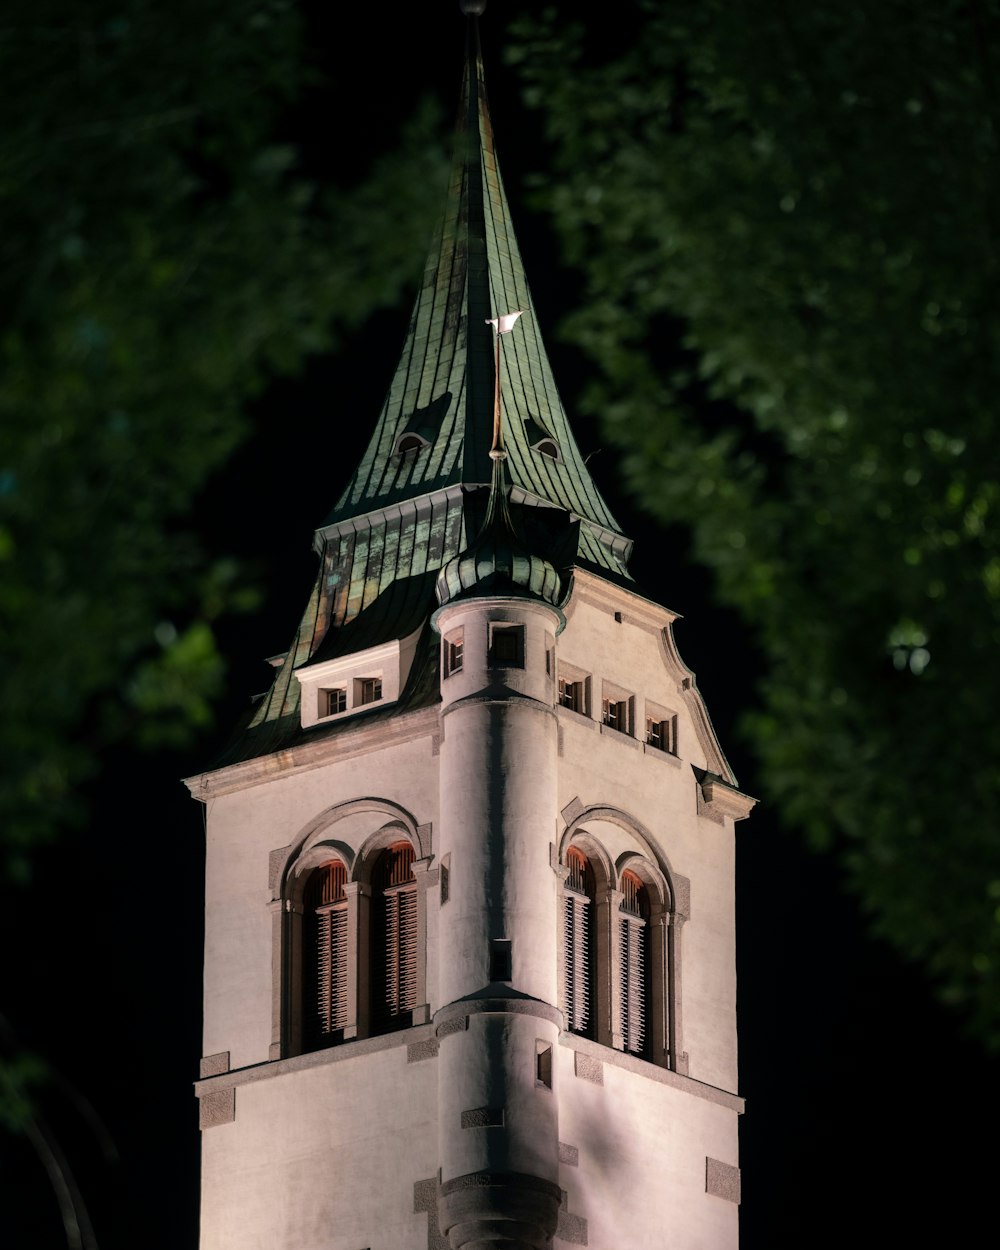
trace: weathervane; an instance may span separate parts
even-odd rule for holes
[[[496,334],[496,349],[493,430],[493,443],[489,454],[492,460],[505,460],[507,455],[504,445],[501,418],[501,337],[511,332],[518,319],[525,310],[517,310],[490,319],[486,319],[486,323],[494,327]]]

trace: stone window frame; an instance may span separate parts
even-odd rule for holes
[[[635,694],[605,679],[602,680],[601,717],[602,727],[629,737],[634,737],[635,723]]]
[[[488,626],[488,636],[487,659],[490,668],[525,668],[525,627],[523,623],[504,621],[489,621]]]
[[[678,717],[677,713],[646,698],[644,702],[644,723],[643,742],[648,749],[678,758],[679,754],[678,747]],[[650,723],[659,727],[660,743],[650,741]]]
[[[589,719],[591,715],[591,705],[592,675],[587,671],[559,660],[556,667],[556,702],[559,707]],[[576,687],[580,695],[572,702],[565,702],[563,698],[563,685]]]
[[[429,1018],[427,995],[427,890],[437,879],[437,870],[431,871],[431,825],[420,825],[402,808],[388,800],[359,799],[332,806],[311,822],[290,845],[273,851],[270,858],[272,933],[272,1038],[268,1058],[275,1060],[376,1035],[372,1023],[372,875],[382,851],[405,840],[415,849],[412,870],[416,885],[416,1001],[410,1025],[424,1024]],[[347,1018],[341,1037],[316,1046],[309,1044],[304,1031],[304,1008],[308,992],[303,897],[311,873],[336,858],[347,866]],[[339,839],[337,826],[343,819],[371,812],[373,828],[360,838]]]
[[[450,632],[442,638],[442,656],[441,663],[442,675],[444,679],[459,673],[464,669],[464,626],[460,626]]]
[[[563,814],[566,822],[553,868],[560,880],[561,897],[568,893],[565,883],[570,870],[565,854],[573,846],[587,857],[595,878],[595,1021],[591,1037],[599,1044],[626,1053],[622,1025],[620,971],[621,958],[620,915],[623,897],[622,876],[626,871],[637,875],[646,889],[649,908],[649,948],[648,1043],[644,1054],[635,1057],[682,1074],[688,1071],[688,1055],[683,1051],[681,981],[681,932],[690,910],[690,882],[672,871],[666,857],[656,851],[648,831],[634,818],[619,809],[595,806],[585,809],[575,801]],[[603,844],[586,825],[598,822],[615,823],[632,835],[638,849],[625,851],[613,862]],[[562,906],[559,913],[557,944],[561,986],[566,955]]]

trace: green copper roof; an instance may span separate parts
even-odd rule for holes
[[[315,538],[322,561],[317,581],[293,641],[269,689],[218,765],[285,748],[301,737],[297,669],[410,635],[422,624],[427,626],[414,678],[393,710],[436,698],[436,652],[428,622],[436,607],[436,582],[448,597],[465,593],[492,578],[555,602],[571,566],[579,563],[616,579],[628,579],[626,563],[631,547],[601,498],[572,436],[541,339],[496,160],[475,17],[471,17],[455,159],[442,226],[430,254],[400,360],[370,443],[348,486]],[[489,490],[496,376],[493,330],[486,321],[523,309],[515,328],[502,335],[499,373],[506,482],[501,501],[506,526],[488,523],[499,494]],[[348,720],[319,731],[332,734],[351,728]],[[408,434],[410,450],[399,447]]]
[[[468,549],[448,561],[438,574],[435,590],[438,601],[442,606],[457,599],[477,595],[524,595],[559,606],[564,598],[562,579],[553,563],[524,543],[516,533],[508,505],[504,471],[505,454],[502,450],[494,459],[489,500],[483,525]]]
[[[511,333],[504,335],[501,369],[501,394],[510,481],[528,496],[563,509],[620,538],[619,528],[594,484],[574,440],[549,365],[514,232],[497,160],[486,96],[476,20],[471,17],[455,159],[441,231],[430,252],[401,357],[375,431],[359,466],[326,523],[455,484],[487,485],[491,478],[490,449],[494,383],[493,333],[486,320],[520,309],[526,311]],[[400,456],[397,446],[406,434],[414,434],[427,443],[418,453]],[[535,449],[546,439],[555,443],[558,460]],[[617,559],[610,565],[619,575],[623,568]]]

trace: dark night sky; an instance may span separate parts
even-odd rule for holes
[[[764,805],[737,830],[741,1085],[748,1107],[742,1126],[742,1250],[785,1250],[881,1240],[926,1246],[991,1217],[992,1159],[976,1139],[991,1132],[1000,1108],[996,1063],[987,1061],[931,996],[920,975],[870,939],[831,862],[807,854]],[[37,1048],[62,1076],[43,1096],[43,1110],[86,1195],[102,1250],[194,1250],[197,1240],[198,1132],[192,1085],[199,1058],[202,814],[177,779],[207,766],[217,743],[207,743],[195,757],[143,760],[122,749],[89,788],[92,819],[57,850],[42,855],[33,896],[5,915],[5,1012],[23,1044]],[[220,714],[221,735],[268,680],[263,658],[286,647],[314,574],[311,535],[338,493],[375,419],[401,347],[408,309],[376,318],[338,358],[315,360],[301,381],[277,385],[258,403],[253,436],[194,506],[195,525],[211,549],[246,558],[263,586],[263,610],[253,618],[227,621],[222,645],[232,664],[229,701]],[[462,25],[449,3],[427,12],[355,14],[349,38],[333,8],[310,19],[325,78],[290,124],[304,138],[310,163],[354,161],[365,147],[387,143],[422,91],[437,90],[450,113],[458,99]],[[589,465],[625,530],[637,539],[633,570],[644,594],[684,614],[675,632],[743,788],[757,794],[753,761],[737,732],[737,715],[752,702],[758,670],[751,639],[734,616],[712,604],[707,576],[688,562],[683,534],[655,532],[621,493],[612,451],[602,450]],[[484,24],[488,79],[498,147],[539,318],[583,453],[602,447],[598,429],[573,412],[587,364],[556,338],[554,326],[573,298],[574,278],[559,269],[554,241],[523,204],[520,177],[546,156],[497,53],[503,21],[498,3]],[[1,1245],[47,1250],[65,1245],[55,1200],[28,1145],[3,1140]],[[119,1162],[108,1162],[79,1105],[80,1095],[92,1102],[117,1146]],[[278,451],[287,452],[295,471],[272,473]],[[370,75],[361,110],[355,65]],[[127,847],[143,847],[139,871]]]

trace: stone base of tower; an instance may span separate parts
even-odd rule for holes
[[[439,1223],[453,1250],[514,1250],[547,1250],[557,1226],[561,1195],[560,1187],[544,1179],[522,1174],[480,1172],[456,1178],[442,1185],[439,1200]]]

